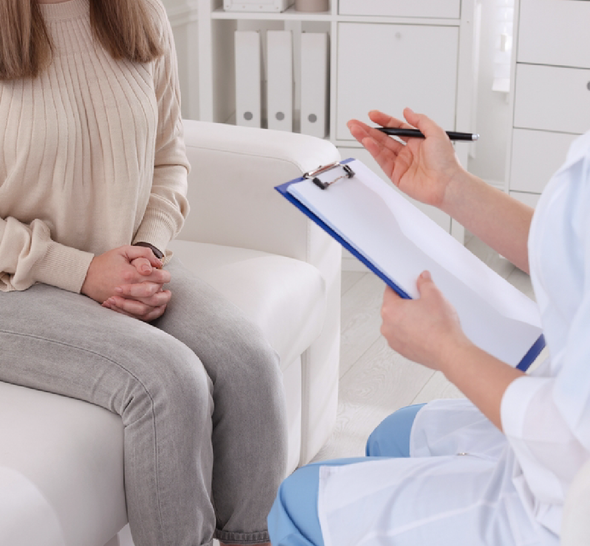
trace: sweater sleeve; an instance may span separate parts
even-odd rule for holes
[[[187,196],[187,176],[190,167],[186,156],[180,106],[180,93],[176,55],[172,31],[164,9],[159,3],[154,3],[158,16],[161,20],[165,53],[154,62],[154,80],[158,109],[158,122],[153,180],[151,192],[147,208],[133,242],[148,242],[164,252],[170,240],[178,234],[189,211]]]
[[[93,258],[93,254],[62,245],[52,240],[48,226],[40,220],[35,220],[27,225],[11,217],[0,219],[0,291],[25,290],[37,282],[47,284],[75,292],[80,292],[89,266]]]

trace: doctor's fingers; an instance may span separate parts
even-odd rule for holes
[[[424,326],[431,323],[444,322],[454,319],[455,311],[432,280],[429,272],[425,271],[419,277],[417,281],[417,287],[419,291],[420,297],[415,299],[406,299],[401,297],[389,287],[385,289],[381,311],[384,328],[412,331],[419,326]]]
[[[417,128],[427,137],[434,137],[446,139],[446,133],[441,127],[430,118],[424,114],[417,113],[408,108],[404,108],[404,116]]]
[[[381,308],[381,317],[384,322],[386,321],[391,322],[396,320],[404,314],[405,310],[404,311],[405,304],[411,301],[403,298],[396,293],[393,289],[388,286],[385,289],[383,297],[383,302]]]
[[[395,139],[390,137],[381,131],[358,120],[350,120],[347,125],[351,133],[357,141],[364,145],[364,141],[368,138],[372,140],[377,148],[386,150],[395,156],[404,148],[404,144]]]

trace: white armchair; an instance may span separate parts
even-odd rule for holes
[[[328,142],[303,135],[192,121],[184,122],[188,156],[192,166],[189,182],[190,217],[178,239],[169,245],[176,255],[199,275],[237,304],[262,328],[281,357],[289,423],[289,472],[311,460],[328,437],[336,417],[339,350],[341,248],[276,192],[272,187],[339,158],[336,148]],[[117,534],[127,522],[124,494],[122,424],[117,415],[87,403],[0,382],[0,544],[15,546],[113,546],[121,544]]]

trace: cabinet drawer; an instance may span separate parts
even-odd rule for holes
[[[590,68],[590,2],[575,0],[521,0],[518,45],[518,62]]]
[[[401,17],[455,18],[456,19],[460,18],[460,14],[461,0],[447,0],[445,1],[437,0],[339,0],[339,14],[344,15],[392,16]]]
[[[454,130],[455,120],[459,31],[457,27],[417,25],[370,24],[360,23],[340,23],[338,28],[337,69],[336,138],[340,140],[353,140],[345,123],[354,118],[367,121],[367,113],[374,108],[400,118],[406,105],[415,111],[426,113],[447,130]],[[387,69],[383,69],[382,58],[386,58]],[[436,44],[436,47],[425,47],[425,44]]]
[[[514,127],[546,130],[581,134],[590,129],[590,70],[523,64],[518,64],[516,72],[514,122]]]
[[[570,145],[577,135],[539,131],[515,129],[513,133],[509,181],[511,191],[541,193],[551,177],[565,161],[566,155]]]

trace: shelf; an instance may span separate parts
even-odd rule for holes
[[[455,19],[403,17],[379,16],[354,16],[333,14],[330,12],[300,12],[291,7],[283,12],[249,12],[227,11],[219,8],[211,12],[211,19],[216,20],[247,20],[270,21],[299,21],[332,22],[377,23],[418,25],[439,26],[460,26],[461,19]]]
[[[211,18],[221,20],[258,20],[281,21],[287,20],[298,21],[310,21],[331,22],[333,19],[331,12],[302,12],[296,11],[292,6],[283,12],[248,12],[226,11],[222,9],[217,9],[211,13]]]
[[[482,0],[452,0],[453,4],[460,3],[460,10],[442,11],[438,9],[427,10],[388,9],[388,16],[374,9],[369,10],[370,15],[339,14],[338,9],[341,0],[331,0],[331,8],[324,12],[298,12],[291,6],[283,12],[241,11],[224,11],[222,0],[186,0],[199,4],[197,44],[192,39],[194,33],[179,34],[186,42],[185,46],[187,63],[195,70],[198,83],[198,110],[195,118],[215,122],[235,122],[236,98],[234,31],[260,31],[261,62],[267,61],[267,30],[291,30],[293,42],[293,126],[295,131],[301,130],[301,39],[304,33],[326,33],[328,42],[327,69],[326,116],[329,120],[326,138],[348,155],[361,155],[365,149],[346,131],[345,122],[352,117],[363,119],[371,108],[378,108],[400,116],[402,107],[411,104],[435,114],[446,127],[471,128],[475,85],[475,55],[479,29],[479,14]],[[451,224],[445,216],[443,226],[461,241],[464,233],[459,225]],[[462,163],[466,165],[471,146],[457,146],[457,153]],[[262,117],[268,116],[264,86],[260,102]],[[365,88],[359,92],[359,79],[347,76],[360,73]],[[419,0],[425,4],[437,7],[442,0]],[[386,0],[399,6],[411,0]],[[262,64],[261,86],[267,82]],[[191,61],[198,50],[198,64]],[[375,55],[375,51],[389,51],[384,55]],[[437,44],[433,52],[427,45]]]

